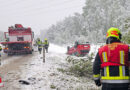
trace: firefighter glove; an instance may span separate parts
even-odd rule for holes
[[[97,86],[101,86],[101,84],[100,79],[96,80],[95,79],[95,83]]]

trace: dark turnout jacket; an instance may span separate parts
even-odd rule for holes
[[[106,71],[106,69],[102,68],[101,69],[101,65],[102,63],[101,58],[99,54],[99,52],[98,52],[95,58],[95,60],[93,64],[93,74],[95,75],[94,80],[97,81],[95,80],[100,80],[103,75],[104,77],[104,75]],[[101,80],[102,85],[107,88],[108,87],[115,87],[113,88],[118,87],[118,88],[122,87],[120,88],[124,87],[128,87],[128,86],[130,83],[130,82],[126,83],[118,83],[120,82],[115,83],[113,80],[113,84],[111,79],[110,81],[112,82],[108,83],[110,82],[104,82]],[[109,66],[109,75],[113,77],[121,75],[120,74],[119,68],[121,67],[118,66]],[[116,42],[120,43],[120,41],[115,38],[110,37],[110,38],[107,39],[106,44],[111,44]],[[128,66],[125,66],[125,71],[124,69],[125,75],[130,77],[130,73],[129,75],[130,71]],[[128,59],[130,63],[130,47],[129,45],[129,48]]]

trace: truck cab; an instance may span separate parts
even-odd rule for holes
[[[1,43],[5,46],[4,51],[6,53],[9,55],[18,54],[25,53],[29,53],[31,54],[33,50],[33,46],[32,48],[33,44],[32,46],[34,34],[30,27],[26,28],[24,27],[20,24],[15,24],[15,26],[12,26],[8,28],[8,32],[5,32],[5,42],[3,42]]]

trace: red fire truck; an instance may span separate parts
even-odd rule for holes
[[[24,27],[20,24],[15,24],[15,26],[12,26],[8,28],[8,32],[3,33],[5,34],[5,42],[1,42],[1,44],[3,44],[5,46],[4,51],[6,53],[9,55],[20,54],[26,53],[27,54],[32,54],[33,48],[33,40],[34,34],[31,29],[30,27],[26,28]]]
[[[67,48],[67,54],[71,55],[80,56],[84,56],[89,53],[90,49],[90,45],[87,41],[86,43],[76,41],[74,46],[70,47],[69,45]]]

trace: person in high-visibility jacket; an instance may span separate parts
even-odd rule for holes
[[[2,47],[0,45],[0,58],[1,56]]]
[[[2,47],[0,45],[0,51],[2,51]]]
[[[95,83],[97,86],[101,86],[102,84],[102,90],[128,90],[130,82],[130,73],[129,69],[130,65],[130,46],[129,46],[125,44],[120,41],[122,36],[120,30],[117,28],[111,27],[107,32],[107,36],[106,45],[103,46],[99,48],[98,52],[95,58],[95,60],[93,64],[93,75]]]
[[[47,39],[48,38],[45,38],[43,43],[46,51],[46,53],[48,53],[49,43]]]
[[[42,49],[43,45],[42,47],[42,41],[40,39],[37,41],[38,49],[39,53],[41,54]]]
[[[1,55],[2,47],[0,45],[0,66],[1,64]]]

